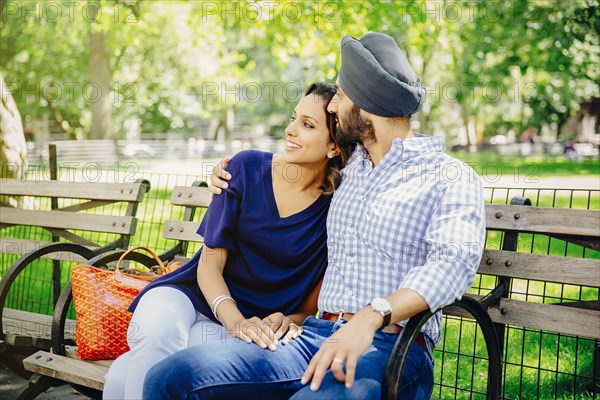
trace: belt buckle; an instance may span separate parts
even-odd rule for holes
[[[344,314],[346,313],[345,311],[341,311],[338,315],[338,317],[337,321],[342,320],[340,319],[344,319]]]

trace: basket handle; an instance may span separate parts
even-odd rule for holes
[[[121,263],[126,257],[128,255],[133,252],[137,250],[142,250],[146,252],[152,256],[157,262],[162,271],[165,270],[164,264],[157,254],[150,249],[146,247],[142,246],[136,246],[124,252],[119,259],[115,267],[115,277],[123,275],[122,274],[119,267]]]

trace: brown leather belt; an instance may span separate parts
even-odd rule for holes
[[[346,313],[346,312],[338,314],[334,313],[323,312],[319,314],[321,319],[330,321],[335,322],[342,318],[347,321],[349,321],[353,317],[354,313]],[[392,334],[400,334],[404,328],[395,324],[391,324],[382,328],[381,331]],[[421,333],[420,332],[415,339],[416,343],[420,345],[425,351],[429,352],[425,337]]]

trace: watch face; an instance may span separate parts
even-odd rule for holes
[[[386,300],[382,298],[375,298],[371,303],[372,307],[379,312],[386,312],[390,311],[390,303]]]

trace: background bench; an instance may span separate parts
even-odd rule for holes
[[[501,384],[503,371],[502,358],[506,351],[505,343],[508,339],[508,327],[521,327],[527,329],[555,332],[573,337],[600,339],[600,302],[597,297],[600,286],[600,260],[576,257],[535,254],[521,251],[534,250],[534,237],[540,247],[543,242],[549,247],[551,238],[569,242],[596,251],[600,250],[600,211],[533,207],[528,199],[514,198],[509,205],[486,205],[486,220],[488,235],[502,235],[502,249],[485,249],[478,272],[482,277],[490,277],[495,280],[495,286],[484,295],[469,294],[460,302],[443,310],[446,315],[475,319],[479,324],[485,338],[488,358],[487,397],[496,399],[503,396]],[[394,400],[407,349],[413,342],[420,327],[433,315],[429,311],[411,318],[396,346],[386,376],[386,398]],[[559,291],[566,285],[573,285],[588,289],[589,299],[582,298],[576,301],[562,302],[560,296],[548,296],[546,289],[552,285]],[[536,295],[526,288],[537,284],[545,289]],[[590,371],[590,375],[597,376],[599,371]]]
[[[71,286],[70,281],[61,294],[55,310],[53,327],[51,352],[39,351],[24,360],[25,369],[36,373],[31,377],[28,389],[21,395],[20,399],[32,399],[52,386],[57,386],[70,383],[79,391],[92,398],[101,398],[101,393],[104,383],[104,377],[112,361],[108,360],[98,361],[86,361],[78,359],[75,353],[75,344],[68,336],[69,330],[66,318],[72,299]],[[196,182],[190,187],[177,186],[172,190],[171,203],[176,206],[184,208],[183,218],[179,220],[166,220],[163,227],[163,238],[177,240],[177,244],[159,256],[164,262],[175,261],[185,262],[189,259],[188,247],[202,243],[203,238],[196,233],[200,220],[209,204],[210,194],[204,182]],[[101,254],[89,260],[89,264],[102,267],[107,266],[117,261],[124,251],[118,250]],[[145,254],[135,252],[128,255],[126,259],[136,261],[148,267],[155,265],[155,260]]]
[[[102,167],[111,166],[119,161],[119,150],[121,149],[116,140],[105,139],[101,140],[91,140],[70,140],[54,141],[49,145],[55,145],[58,159],[63,163],[71,163],[75,165],[82,166],[87,165],[93,167],[99,166]],[[90,160],[94,160],[90,164]]]
[[[83,183],[48,181],[43,182],[14,180],[8,179],[0,183],[0,246],[2,269],[6,271],[0,282],[0,341],[2,345],[3,357],[15,372],[23,373],[20,358],[38,349],[50,349],[51,313],[69,274],[70,266],[110,250],[127,247],[131,236],[135,232],[137,223],[135,216],[139,204],[149,189],[149,181],[130,183]],[[74,321],[66,323],[66,331],[70,338],[74,333]]]

